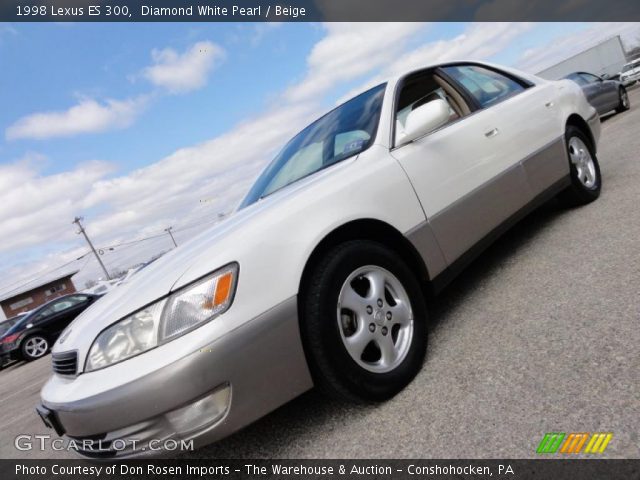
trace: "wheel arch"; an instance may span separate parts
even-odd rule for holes
[[[50,346],[52,341],[51,336],[43,329],[38,328],[34,329],[29,329],[24,331],[19,338],[17,345],[20,350],[24,342],[28,338],[36,335],[45,338],[49,342]]]
[[[569,126],[573,126],[581,130],[586,135],[595,151],[597,147],[597,143],[595,139],[594,135],[588,123],[583,117],[576,113],[571,113],[568,117],[565,123],[565,128]]]
[[[405,262],[407,266],[416,276],[425,293],[429,292],[428,287],[430,279],[427,267],[423,259],[415,247],[403,234],[390,224],[380,220],[368,218],[364,218],[348,222],[336,228],[329,233],[318,243],[309,256],[303,269],[298,290],[299,294],[305,292],[308,285],[309,278],[315,266],[326,253],[339,244],[352,240],[371,240],[382,244],[399,254]],[[300,296],[298,296],[299,313],[302,314]]]

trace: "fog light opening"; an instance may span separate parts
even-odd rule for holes
[[[189,404],[165,414],[167,420],[171,423],[177,434],[183,436],[192,432],[203,429],[216,423],[223,418],[229,408],[231,396],[231,387],[228,383],[220,386],[212,392]]]

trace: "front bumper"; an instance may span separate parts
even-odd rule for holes
[[[65,433],[78,447],[78,453],[88,457],[122,458],[159,453],[148,448],[149,441],[180,440],[192,440],[195,448],[223,438],[266,414],[312,387],[312,381],[303,352],[298,326],[296,297],[292,297],[254,319],[211,342],[207,348],[202,348],[133,382],[125,383],[98,394],[68,402],[52,402],[48,397],[60,398],[66,388],[75,395],[82,391],[83,377],[108,374],[109,369],[83,374],[73,379],[50,380],[41,393],[43,406],[51,410]],[[57,389],[54,395],[47,395],[53,388]],[[136,358],[143,359],[144,353]]]

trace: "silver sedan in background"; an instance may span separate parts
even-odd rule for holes
[[[620,113],[629,109],[630,105],[626,87],[616,80],[606,80],[596,75],[585,72],[574,72],[565,77],[580,85],[589,103],[597,110],[599,115],[603,115],[613,110]]]

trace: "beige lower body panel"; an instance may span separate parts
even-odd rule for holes
[[[569,167],[564,138],[559,137],[487,183],[474,190],[406,234],[423,259],[432,280],[496,229],[530,205],[534,201],[569,175]]]

